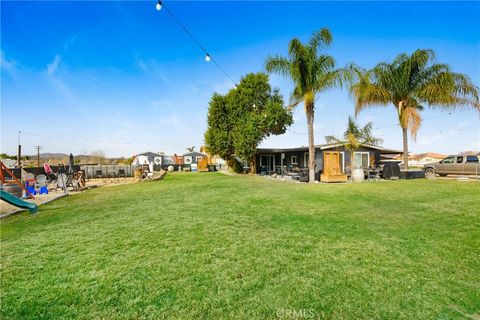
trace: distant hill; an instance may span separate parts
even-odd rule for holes
[[[60,153],[40,153],[40,159],[62,159],[69,156],[68,154]],[[31,159],[37,159],[37,154],[33,155],[29,155],[27,156]]]

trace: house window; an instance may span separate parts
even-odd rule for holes
[[[309,155],[308,151],[307,153],[306,151],[304,154],[304,167],[308,167]]]
[[[294,165],[298,165],[298,156],[291,156],[291,164]]]
[[[355,162],[354,163],[354,168],[368,168],[370,163],[370,157],[369,152],[355,152],[354,157]]]
[[[345,152],[341,151],[343,152],[340,152],[340,164],[342,172],[345,173]]]
[[[275,170],[275,156],[273,155],[260,155],[260,166],[263,173],[263,171],[266,173],[274,172]]]

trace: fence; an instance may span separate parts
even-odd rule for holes
[[[46,175],[46,173],[43,166],[41,167],[24,167],[23,170],[28,173],[32,173],[35,176],[42,174]],[[9,169],[14,175],[17,179],[21,180],[22,178],[22,169],[18,168],[11,168],[13,169]],[[52,171],[56,173],[59,172],[64,172],[68,171],[68,166],[51,166]],[[77,165],[76,165],[72,167],[74,171],[78,171],[83,170]],[[2,170],[3,175],[7,177],[8,177],[7,172]]]
[[[86,179],[101,178],[106,178],[133,177],[133,173],[134,169],[131,165],[82,165],[80,170],[84,170]]]

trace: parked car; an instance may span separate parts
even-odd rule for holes
[[[441,176],[446,176],[450,174],[457,175],[480,175],[480,165],[479,156],[475,155],[451,155],[437,163],[432,163],[424,165],[423,169],[424,169],[426,175],[432,176],[437,174]]]

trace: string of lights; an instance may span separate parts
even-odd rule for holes
[[[159,11],[163,8],[180,27],[191,39],[199,48],[199,49],[205,53],[205,61],[208,62],[212,61],[217,67],[233,84],[235,89],[237,86],[236,82],[233,79],[218,62],[193,35],[188,29],[173,13],[162,1],[158,0],[156,6],[156,10]]]
[[[395,123],[395,124],[376,126],[375,125],[375,129],[379,130],[381,129],[393,127],[399,127],[399,123]],[[447,113],[449,114],[444,114],[425,118],[421,119],[423,120],[428,120],[440,118],[445,117],[452,115],[452,113]],[[289,131],[290,134],[296,136],[307,136],[308,132]],[[314,134],[317,135],[323,133],[328,133],[326,130],[322,129],[320,130],[314,129]],[[440,134],[443,131],[439,131]]]
[[[98,140],[75,138],[64,138],[56,136],[45,135],[37,133],[22,130],[22,135],[26,135],[40,139],[44,141],[53,141],[59,143],[80,146],[80,145],[96,143],[96,144],[109,145],[143,145],[147,146],[158,145],[158,143],[152,142],[151,143],[145,142],[126,141],[118,140],[119,141],[111,140],[104,140],[98,139]],[[158,146],[167,146],[190,145],[192,142],[176,142],[174,143],[163,143]]]

